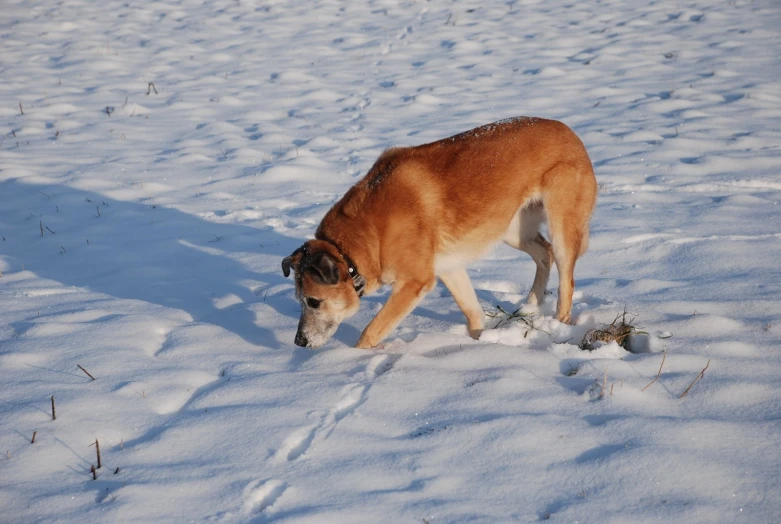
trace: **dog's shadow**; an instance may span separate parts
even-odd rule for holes
[[[136,300],[184,310],[197,322],[210,323],[231,331],[252,344],[276,348],[281,347],[273,330],[264,326],[264,319],[257,317],[250,305],[262,300],[282,315],[297,318],[300,309],[293,297],[291,280],[286,280],[277,266],[257,268],[238,259],[253,260],[246,254],[261,254],[281,258],[291,252],[301,241],[267,229],[212,222],[175,209],[146,203],[115,200],[97,193],[54,184],[34,185],[11,179],[0,182],[0,223],[3,239],[0,243],[0,252],[11,266],[8,270],[28,270],[43,278],[119,298]]]

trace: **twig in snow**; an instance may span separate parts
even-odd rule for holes
[[[153,90],[155,94],[158,94],[158,92],[153,82],[148,82],[148,89],[146,94],[147,96],[151,94],[149,93]]]
[[[34,431],[32,436],[31,443],[32,444],[34,444],[36,439],[37,431]]]
[[[19,102],[19,106],[21,115],[24,115],[25,114],[23,110],[23,107],[21,102]]]
[[[611,397],[613,393],[613,389],[616,384],[621,383],[622,386],[623,382],[623,379],[619,379],[619,380],[615,382],[611,385],[610,392]]]
[[[98,469],[102,467],[101,464],[101,458],[99,444],[97,437],[94,443],[96,447],[97,463],[97,467]],[[91,447],[94,444],[90,444]]]
[[[685,397],[696,382],[702,378],[703,378],[705,372],[709,366],[710,360],[710,358],[706,364],[706,365],[692,382],[681,395],[679,398],[681,398]]]
[[[83,371],[86,375],[90,377],[93,381],[97,379],[96,378],[90,374],[87,370],[80,365],[77,364],[77,367]]]
[[[666,358],[666,352],[664,352],[663,357],[657,376],[648,384],[641,390],[641,392],[645,391],[647,389],[654,383],[659,379],[662,371],[662,368]]]
[[[114,112],[115,108],[111,106],[106,106],[105,109],[106,114],[107,114],[109,118],[113,112]]]
[[[119,473],[120,469],[120,467],[117,467],[114,472],[115,475]]]
[[[42,219],[39,223],[40,229],[40,236],[43,237],[44,235],[44,226],[42,224]]]
[[[606,367],[605,369],[603,381],[600,393],[599,398],[603,398],[605,390],[607,378],[607,374],[608,368]]]
[[[101,217],[101,212],[100,214],[99,206],[96,206],[97,212],[97,213],[96,217],[99,218]]]
[[[93,478],[93,480],[97,480],[96,469],[94,465],[92,465],[90,470],[92,474]]]
[[[51,402],[52,418],[53,420],[57,420],[56,419],[55,402],[53,394],[51,397]]]

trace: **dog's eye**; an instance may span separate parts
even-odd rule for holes
[[[307,304],[310,308],[315,309],[319,308],[321,301],[313,298],[307,298],[306,301]]]

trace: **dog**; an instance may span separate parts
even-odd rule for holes
[[[434,287],[437,277],[444,283],[465,316],[469,334],[477,340],[483,329],[485,317],[465,268],[500,241],[529,254],[537,265],[527,304],[541,305],[554,260],[559,274],[557,320],[570,324],[575,264],[588,246],[590,218],[596,203],[597,185],[591,161],[582,142],[570,128],[558,121],[529,117],[520,117],[499,121],[435,142],[414,147],[392,148],[382,153],[368,173],[327,212],[314,236],[281,262],[284,277],[294,271],[296,297],[303,309],[294,341],[299,347],[318,348],[330,339],[342,321],[358,312],[361,296],[388,284],[393,288],[388,300],[362,333],[355,347],[368,349],[379,345]],[[540,232],[540,226],[547,221],[551,243]]]

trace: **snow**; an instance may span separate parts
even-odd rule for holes
[[[450,2],[446,1],[288,2],[146,0],[142,2],[5,0],[0,18],[0,385],[0,505],[3,522],[265,522],[775,522],[781,514],[781,393],[777,385],[781,367],[781,271],[779,267],[781,172],[781,56],[778,52],[781,9],[772,2]],[[504,323],[473,342],[451,297],[440,284],[376,352],[351,348],[388,294],[365,297],[360,314],[341,325],[334,340],[316,352],[292,345],[300,309],[279,262],[311,235],[327,210],[388,146],[421,144],[519,114],[560,119],[579,133],[592,156],[601,188],[588,252],[576,267],[575,326],[554,321],[555,294],[531,321]],[[502,245],[468,270],[486,310],[514,310],[526,297],[535,269],[529,257]],[[612,343],[586,353],[576,346],[588,329],[613,319],[626,308],[648,334],[633,341],[634,354]],[[91,476],[97,437],[104,466]],[[679,398],[708,362],[708,368],[684,398]]]

